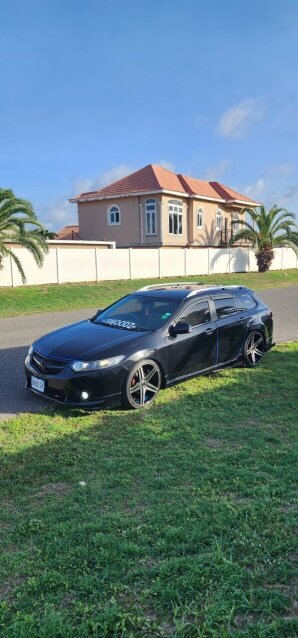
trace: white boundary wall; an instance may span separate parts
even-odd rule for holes
[[[43,266],[39,268],[30,254],[25,248],[18,246],[11,247],[20,259],[27,278],[26,285],[30,285],[75,282],[88,282],[108,280],[168,277],[195,275],[206,275],[214,273],[251,272],[258,271],[254,251],[248,247],[218,248],[196,248],[190,249],[150,248],[108,249],[114,248],[114,244],[109,245],[103,242],[72,242],[58,243],[54,241],[49,243],[49,251],[45,258]],[[279,270],[298,267],[297,259],[293,250],[289,248],[276,248],[271,270]],[[4,267],[0,272],[0,286],[21,286],[22,282],[16,266],[11,258],[4,258]]]

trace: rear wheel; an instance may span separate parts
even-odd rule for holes
[[[152,360],[146,359],[136,364],[129,373],[126,380],[123,391],[123,403],[128,406],[134,409],[139,409],[151,404],[155,399],[160,389],[161,383],[161,373],[158,364]]]
[[[243,351],[245,365],[248,367],[256,367],[260,362],[262,358],[265,353],[265,340],[262,334],[258,331],[254,331],[248,335],[244,347],[244,353]]]

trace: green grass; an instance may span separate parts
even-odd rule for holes
[[[37,312],[50,312],[64,310],[77,309],[85,307],[104,307],[126,294],[148,284],[159,283],[170,279],[143,279],[135,280],[108,281],[96,283],[49,285],[13,288],[0,288],[0,317],[6,317]],[[270,287],[298,285],[298,269],[280,271],[272,271],[268,273],[242,273],[186,277],[173,277],[169,280],[196,281],[209,284],[233,284],[246,285],[254,289],[259,290]]]
[[[297,636],[297,605],[295,601],[295,496],[297,461],[295,453],[295,430],[297,422],[298,343],[292,343],[273,349],[256,370],[236,369],[193,380],[160,393],[157,403],[141,412],[109,411],[90,413],[53,408],[41,414],[20,416],[1,425],[0,438],[3,454],[0,487],[2,551],[0,573],[0,635],[6,638],[130,638],[147,637],[190,638],[286,638]]]

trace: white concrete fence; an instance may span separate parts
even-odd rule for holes
[[[158,249],[150,248],[109,249],[115,246],[102,242],[60,242],[50,241],[48,253],[41,268],[37,266],[29,252],[21,246],[14,246],[13,249],[21,261],[27,278],[26,285],[49,284],[58,284],[70,282],[91,282],[107,280],[170,277],[194,275],[206,275],[216,273],[251,272],[258,271],[254,251],[250,248],[245,247],[233,248],[200,248],[178,249],[162,248]],[[271,270],[298,268],[297,258],[293,250],[289,248],[276,248]],[[16,266],[11,258],[4,258],[4,267],[0,272],[0,286],[21,286],[22,282]]]

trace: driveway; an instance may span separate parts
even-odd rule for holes
[[[24,376],[23,367],[26,354],[31,343],[42,335],[64,325],[69,324],[89,317],[94,313],[95,308],[72,311],[38,314],[2,319],[0,321],[0,420],[13,416],[19,413],[34,412],[42,412],[54,406],[51,402],[41,399],[24,388]],[[263,300],[271,307],[274,317],[274,338],[277,343],[298,339],[298,286],[278,289],[268,289],[260,293]]]

